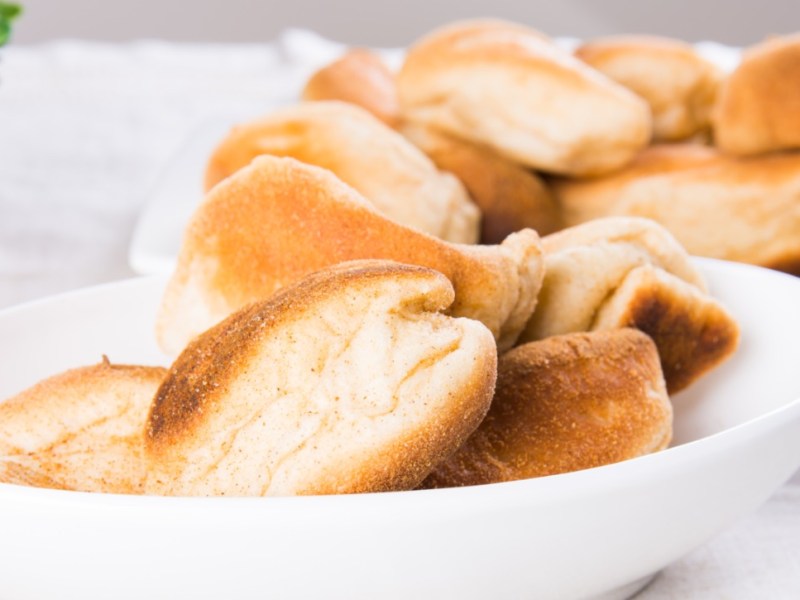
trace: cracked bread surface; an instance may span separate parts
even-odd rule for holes
[[[383,261],[355,261],[317,272],[267,300],[249,305],[194,340],[174,363],[152,406],[145,438],[150,470],[148,492],[172,495],[278,495],[346,493],[412,489],[472,432],[488,410],[496,375],[496,345],[489,331],[476,320],[450,318],[442,313],[454,299],[452,286],[443,275],[426,268]]]
[[[165,368],[112,364],[105,359],[101,364],[73,369],[47,378],[10,399],[0,403],[0,481],[40,487],[91,492],[137,494],[143,491],[145,475],[142,439],[142,432],[153,397],[167,372]]]

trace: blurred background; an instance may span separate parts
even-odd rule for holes
[[[770,35],[800,31],[800,0],[677,0],[654,2],[643,0],[454,0],[338,1],[298,0],[9,0],[23,5],[24,13],[14,24],[11,43],[0,50],[0,307],[78,287],[128,277],[145,271],[135,257],[174,258],[184,225],[201,195],[201,176],[208,153],[222,134],[208,127],[250,119],[281,103],[295,101],[308,76],[343,50],[331,40],[357,45],[400,49],[438,26],[459,19],[492,16],[524,23],[553,36],[587,38],[620,33],[653,33],[695,41],[710,40],[736,46],[752,45]],[[387,52],[385,58],[401,59],[401,52]],[[300,28],[311,29],[325,38],[302,32]]]
[[[650,2],[639,0],[569,0],[547,1],[501,0],[468,0],[441,2],[426,0],[405,0],[388,2],[345,0],[333,3],[316,0],[285,0],[280,2],[257,0],[18,0],[25,6],[25,16],[16,24],[14,43],[25,44],[63,38],[117,41],[148,38],[182,41],[257,42],[271,40],[286,27],[306,27],[334,39],[357,45],[388,46],[404,45],[436,26],[455,19],[490,15],[523,22],[554,36],[592,37],[612,33],[649,33],[673,36],[691,41],[712,40],[735,45],[749,45],[770,34],[786,33],[800,29],[800,0],[768,0],[745,3],[727,0],[672,0],[668,2]]]

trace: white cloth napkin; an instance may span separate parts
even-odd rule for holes
[[[161,169],[199,122],[213,117],[256,116],[275,101],[295,99],[310,72],[336,56],[345,47],[303,30],[292,30],[273,43],[241,45],[179,45],[150,41],[118,45],[65,41],[29,47],[8,47],[0,50],[0,307],[77,287],[131,276],[126,255],[136,217]],[[798,482],[784,487],[757,512],[667,569],[638,597],[648,600],[699,598],[782,599],[800,598],[800,486]],[[388,49],[383,55],[396,66],[403,53]]]

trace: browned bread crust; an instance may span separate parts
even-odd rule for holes
[[[167,288],[158,321],[159,340],[166,351],[177,354],[190,339],[247,303],[269,297],[272,293],[312,272],[349,260],[378,258],[425,266],[440,271],[453,282],[457,295],[450,314],[479,319],[492,331],[503,349],[512,346],[534,308],[543,272],[540,243],[536,233],[528,229],[511,236],[499,246],[474,246],[450,244],[396,223],[377,213],[364,199],[329,172],[291,159],[263,156],[212,189],[191,220],[178,259],[177,268]]]
[[[391,127],[395,127],[399,122],[399,107],[394,75],[379,56],[367,49],[357,48],[348,51],[331,63],[314,73],[306,84],[302,93],[303,99],[311,101],[330,100],[339,100],[360,106]]]
[[[568,472],[621,461],[666,448],[672,437],[672,409],[666,392],[655,346],[648,336],[630,328],[612,331],[568,334],[522,345],[501,356],[498,363],[497,387],[490,411],[478,429],[454,455],[436,468],[422,487],[448,487],[501,482]]]
[[[546,235],[561,228],[562,222],[559,209],[544,181],[533,172],[499,155],[488,148],[474,144],[428,127],[407,124],[401,127],[401,132],[426,153],[440,169],[450,172],[459,178],[482,213],[480,241],[485,244],[498,244],[511,233],[527,228],[535,229],[540,235]]]
[[[545,251],[545,277],[536,310],[520,338],[523,342],[571,332],[601,330],[624,327],[637,327],[653,338],[659,351],[668,391],[672,393],[679,391],[731,355],[737,347],[739,336],[737,322],[721,304],[706,292],[705,282],[685,251],[668,231],[656,223],[647,219],[616,217],[595,220],[542,238]]]
[[[789,36],[773,38],[751,48],[746,51],[739,66],[723,83],[712,117],[715,143],[722,151],[735,155],[751,155],[780,150],[800,148],[800,32]]]
[[[694,286],[652,265],[645,265],[631,270],[598,312],[592,326],[593,330],[605,330],[623,327],[633,327],[647,333],[657,345],[668,390],[671,395],[682,390],[731,356],[738,346],[740,333],[736,321],[721,304]]]
[[[384,261],[355,261],[314,273],[266,300],[249,305],[195,339],[175,361],[153,404],[144,441],[149,462],[148,492],[184,495],[277,495],[369,492],[414,488],[439,461],[455,450],[477,426],[489,408],[496,375],[496,347],[490,332],[477,321],[451,318],[441,314],[455,298],[452,286],[444,276],[430,269]]]
[[[46,379],[0,404],[0,482],[79,491],[133,494],[142,493],[145,475],[142,442],[142,432],[150,405],[157,389],[166,374],[164,368],[111,364],[107,360],[97,365],[73,369]]]

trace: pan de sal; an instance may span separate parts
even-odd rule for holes
[[[563,177],[551,177],[548,183],[562,210],[562,217],[566,226],[571,226],[602,217],[618,214],[616,210],[617,198],[625,195],[627,190],[635,187],[648,178],[666,176],[704,165],[713,163],[719,153],[710,147],[696,144],[657,144],[649,147],[639,153],[630,164],[613,173],[592,178],[578,179]]]
[[[653,36],[615,36],[586,42],[576,50],[576,56],[615,81],[628,88],[648,102],[653,115],[653,139],[657,141],[670,141],[686,139],[706,131],[710,124],[710,114],[722,77],[721,69],[700,56],[691,45],[678,40]]]
[[[479,212],[458,180],[452,175],[439,172],[429,158],[399,134],[359,107],[342,102],[307,102],[279,110],[256,121],[235,127],[209,158],[206,175],[207,189],[251,162],[254,157],[261,155],[286,156],[330,170],[340,179],[357,190],[385,215],[398,222],[446,240],[462,243],[477,242],[479,227]]]
[[[525,228],[535,229],[540,235],[545,235],[561,228],[560,212],[546,184],[533,172],[497,154],[489,149],[419,124],[404,124],[400,131],[431,158],[438,168],[452,173],[461,180],[482,214],[480,241],[487,244],[498,243],[510,234]]]
[[[471,21],[454,24],[435,31],[411,47],[397,78],[401,112],[404,119],[441,129],[451,134],[489,147],[511,160],[544,171],[583,176],[611,171],[624,165],[650,141],[651,117],[649,107],[642,99],[585,64],[535,30],[501,21]]]
[[[451,280],[457,295],[449,313],[480,320],[493,332],[502,350],[511,347],[533,311],[544,272],[539,236],[530,229],[513,234],[498,246],[453,245],[400,224],[381,215],[360,195],[328,171],[287,158],[262,156],[212,189],[192,217],[184,237],[175,271],[167,287],[156,325],[159,341],[166,352],[177,354],[190,339],[249,302],[263,299],[310,273],[344,261],[362,259],[386,259],[424,266],[440,271]]]
[[[729,357],[738,345],[739,331],[735,320],[721,304],[694,286],[666,271],[649,263],[630,270],[611,295],[599,308],[592,326],[593,330],[605,330],[623,327],[632,327],[642,330],[653,339],[658,349],[669,393],[675,393],[685,388]]]
[[[349,493],[413,489],[437,464],[454,451],[479,424],[490,405],[496,377],[496,346],[492,335],[480,322],[441,314],[454,300],[453,286],[443,275],[430,269],[385,261],[355,261],[317,272],[265,300],[245,307],[193,341],[176,360],[157,395],[148,418],[144,442],[149,466],[147,492],[170,495],[225,495],[248,496]]]
[[[640,329],[652,337],[659,351],[667,387],[670,393],[679,391],[730,355],[738,344],[738,325],[723,306],[706,293],[705,283],[686,253],[666,229],[649,220],[633,218],[606,218],[570,228],[543,238],[545,253],[545,277],[536,310],[520,338],[523,343],[565,333],[627,327]]]
[[[456,453],[439,465],[423,483],[422,487],[434,488],[494,483],[575,471],[621,461],[666,448],[672,436],[672,408],[666,391],[656,348],[648,336],[631,328],[612,331],[568,334],[522,345],[499,357],[496,392],[489,412],[479,427]]]
[[[557,208],[543,181],[534,173],[486,148],[426,126],[402,122],[397,111],[397,96],[394,76],[377,56],[365,50],[353,50],[314,75],[305,87],[304,100],[340,100],[359,105],[401,133],[428,156],[440,170],[454,174],[466,188],[481,213],[480,242],[487,244],[498,243],[510,234],[525,228],[532,228],[543,236],[561,227]]]
[[[740,65],[723,83],[712,117],[715,144],[724,152],[735,155],[750,155],[786,149],[800,148],[800,32],[789,36],[773,38],[745,51]]]
[[[306,84],[302,93],[303,99],[308,101],[339,100],[360,106],[391,127],[397,126],[399,119],[399,107],[394,75],[379,56],[367,49],[351,49],[333,62],[314,73]]]
[[[142,432],[150,405],[167,371],[159,367],[113,365],[106,360],[97,365],[73,369],[46,379],[0,404],[0,482],[78,491],[133,494],[142,493],[145,479]]]
[[[557,178],[549,182],[560,204],[566,224],[572,225],[609,215],[632,215],[653,219],[666,227],[691,254],[743,262],[800,274],[800,152],[777,153],[749,158],[730,157],[710,148],[693,145],[664,145],[647,148],[629,167],[608,176],[582,181]]]

